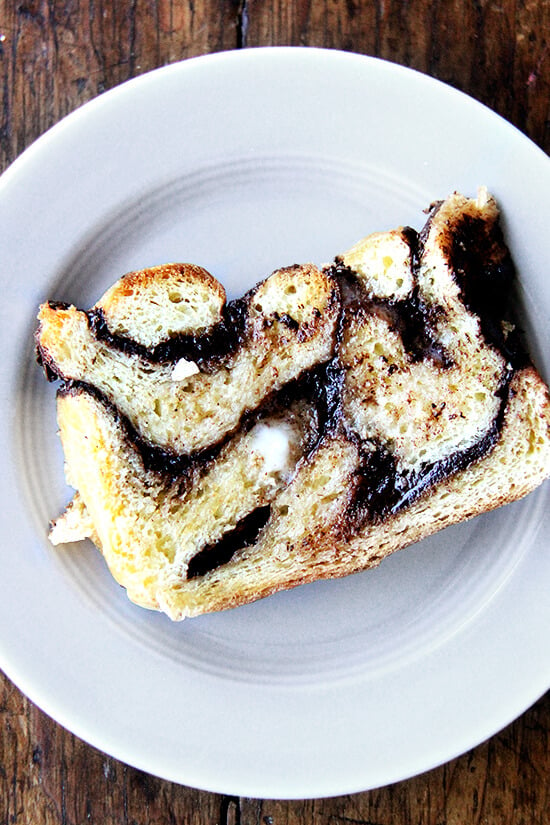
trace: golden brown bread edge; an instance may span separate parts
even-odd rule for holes
[[[346,378],[353,374],[353,357],[344,365],[343,414],[330,431],[306,436],[320,424],[307,405],[293,413],[297,427],[295,450],[290,465],[267,481],[256,461],[257,489],[246,506],[270,508],[269,518],[251,545],[237,550],[229,561],[202,574],[186,578],[193,547],[182,553],[177,544],[183,534],[175,530],[171,548],[161,527],[149,542],[143,529],[143,510],[159,513],[168,500],[172,527],[181,522],[188,541],[189,501],[201,483],[207,496],[212,475],[234,460],[243,480],[249,470],[251,428],[229,440],[219,460],[201,470],[186,494],[177,486],[156,481],[118,425],[116,413],[81,385],[60,394],[58,404],[60,431],[67,460],[68,478],[85,502],[72,535],[91,535],[101,549],[114,577],[127,588],[129,597],[144,606],[163,610],[173,619],[229,608],[320,578],[340,577],[378,564],[384,557],[445,527],[521,498],[541,483],[550,473],[550,404],[547,387],[530,364],[515,368],[501,403],[499,429],[487,454],[437,481],[401,509],[357,521],[356,502],[365,436],[381,439],[377,403],[358,412],[346,404]],[[458,343],[451,360],[468,362],[469,356],[482,343],[480,362],[493,395],[502,396],[503,377],[510,368],[474,325],[471,310],[462,318],[463,297],[449,266],[449,237],[456,232],[458,212],[493,226],[498,216],[494,200],[483,193],[476,201],[453,196],[434,210],[423,237],[424,267],[416,265],[416,291],[420,280],[422,300],[436,293],[438,311],[430,322],[438,345],[444,339],[445,323],[452,323]],[[404,277],[410,267],[407,235],[400,230],[363,241],[337,260],[340,268],[352,270],[370,296],[366,323],[376,316],[375,334],[383,335],[371,348],[370,372],[376,367],[376,343],[384,342],[389,392],[421,361],[403,350],[392,326],[396,318],[384,318],[384,301],[398,290],[408,295]],[[435,429],[446,409],[450,424],[463,413],[460,386],[456,398],[440,380],[438,387],[430,383],[430,390],[444,393],[424,423],[429,429],[424,443],[438,444]],[[406,434],[399,443],[399,433],[391,432],[404,468],[418,466],[417,443]],[[504,256],[501,240],[490,233],[483,252],[500,266]],[[476,374],[468,378],[472,405],[480,392]],[[346,362],[344,320],[338,345],[342,361]],[[211,490],[236,489],[230,476]],[[228,528],[235,527],[243,513],[234,507]],[[355,323],[357,306],[349,305],[348,329]],[[389,257],[398,262],[394,275],[386,265]],[[467,445],[459,432],[454,447]],[[116,514],[122,501],[126,521]],[[449,365],[438,364],[439,372],[449,371]],[[441,359],[444,346],[434,354]]]

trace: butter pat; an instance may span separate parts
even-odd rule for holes
[[[261,457],[264,463],[264,470],[266,474],[275,473],[282,473],[290,471],[290,443],[292,435],[291,427],[283,423],[270,425],[259,423],[254,429],[252,435],[251,450]]]
[[[198,366],[195,361],[190,361],[182,357],[175,365],[171,377],[172,381],[178,382],[186,379],[200,372]]]

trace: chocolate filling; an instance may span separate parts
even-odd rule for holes
[[[246,342],[249,298],[245,296],[228,303],[224,308],[221,320],[206,331],[198,334],[178,334],[152,347],[147,347],[126,336],[115,334],[110,330],[101,308],[92,309],[85,312],[90,328],[95,338],[113,349],[128,355],[136,355],[144,360],[154,364],[175,363],[182,358],[196,362],[205,373],[229,360],[239,348]],[[38,343],[39,331],[37,331],[36,357],[48,381],[52,382],[58,379],[66,380],[46,351]],[[48,304],[55,309],[68,308],[68,304],[53,301]],[[289,326],[292,319],[288,318],[284,322]]]
[[[490,223],[482,218],[462,213],[447,231],[448,246],[445,251],[454,277],[459,287],[463,303],[473,313],[479,317],[482,333],[486,341],[500,351],[504,358],[517,370],[528,366],[529,358],[520,333],[514,325],[514,308],[511,303],[516,281],[516,272],[512,257],[506,245],[499,220]],[[419,236],[418,249],[422,249],[430,230],[432,222],[443,203],[439,202],[432,207],[426,224]],[[504,333],[502,320],[512,321],[513,330]]]
[[[116,350],[132,355],[136,355],[152,363],[175,362],[182,358],[194,361],[206,370],[213,363],[218,364],[233,355],[246,341],[249,297],[245,296],[230,302],[224,307],[220,321],[200,334],[178,334],[152,347],[147,347],[128,337],[116,334],[110,330],[101,308],[89,310],[86,314],[92,331],[96,338]]]
[[[304,454],[310,454],[325,434],[334,430],[340,415],[340,390],[344,375],[337,361],[312,368],[267,397],[257,409],[245,411],[237,431],[249,431],[259,419],[284,411],[294,402],[301,400],[313,406],[315,411],[315,420],[308,438],[304,441]],[[230,432],[217,442],[206,447],[188,454],[173,453],[143,439],[130,421],[108,397],[95,386],[82,381],[66,380],[58,390],[59,395],[87,393],[97,399],[111,412],[127,441],[140,455],[144,469],[164,477],[168,483],[180,483],[182,491],[195,475],[217,458],[222,449],[235,434],[236,430]]]
[[[114,417],[126,440],[140,455],[145,470],[154,472],[164,477],[168,484],[180,483],[182,492],[197,472],[202,469],[216,458],[233,433],[229,434],[217,443],[206,448],[190,454],[175,454],[153,445],[143,439],[128,419],[97,387],[82,381],[67,381],[58,389],[58,395],[77,395],[81,393],[87,393],[102,403]]]
[[[110,329],[101,308],[96,308],[86,312],[91,331],[98,340],[119,351],[132,355],[136,355],[152,363],[174,363],[182,358],[196,362],[203,371],[207,372],[230,360],[240,347],[246,344],[249,333],[248,324],[250,304],[254,299],[258,286],[243,296],[227,303],[223,308],[221,320],[201,333],[176,334],[152,347],[145,346],[128,337],[113,333]],[[274,312],[272,318],[265,317],[265,326],[271,326],[275,320],[283,324],[294,333],[300,333],[300,324],[287,313]],[[336,287],[332,290],[330,305],[337,299],[338,291]],[[286,268],[289,272],[298,266]]]
[[[476,442],[466,449],[456,451],[440,461],[423,464],[418,471],[404,471],[398,469],[395,457],[381,444],[374,445],[374,449],[368,450],[366,444],[360,443],[361,463],[356,472],[355,487],[348,509],[350,520],[349,528],[351,533],[358,532],[367,521],[378,522],[387,516],[396,513],[416,500],[429,488],[440,482],[445,478],[463,470],[476,461],[484,457],[495,445],[501,432],[508,395],[510,375],[501,389],[501,401],[499,412],[488,431]]]
[[[405,236],[411,247],[411,262],[414,286],[408,297],[400,299],[381,298],[368,294],[357,273],[343,263],[342,259],[337,259],[331,269],[331,274],[340,285],[343,307],[343,311],[353,315],[362,314],[376,314],[386,320],[392,330],[396,331],[402,339],[405,350],[414,362],[429,358],[436,366],[449,367],[453,362],[435,334],[436,324],[442,313],[441,308],[428,306],[421,296],[414,277],[418,261],[417,247],[418,235],[410,228]]]
[[[342,390],[345,372],[338,359],[334,358],[327,363],[309,370],[298,381],[290,383],[283,391],[284,397],[293,398],[302,398],[315,407],[317,433],[313,434],[306,452],[310,454],[314,452],[321,440],[326,436],[335,432],[341,419],[342,413]]]
[[[357,532],[368,521],[377,521],[408,506],[430,487],[467,467],[487,454],[497,442],[502,426],[513,371],[526,365],[528,358],[516,334],[504,335],[501,321],[507,311],[507,301],[515,276],[514,266],[498,223],[489,227],[485,221],[462,215],[460,222],[448,233],[452,240],[447,253],[450,266],[461,291],[462,300],[468,309],[478,315],[485,340],[499,351],[509,364],[500,392],[501,400],[499,412],[488,431],[476,443],[465,449],[456,451],[441,461],[425,464],[415,472],[398,470],[396,458],[382,444],[360,443],[361,463],[356,473],[356,486],[348,509],[350,533]],[[420,234],[407,227],[402,234],[410,245],[413,288],[407,298],[399,301],[375,298],[367,294],[356,274],[338,258],[332,268],[333,275],[341,285],[343,304],[354,312],[379,313],[400,334],[407,352],[413,360],[430,359],[442,369],[452,365],[452,360],[435,337],[436,323],[442,309],[426,306],[419,293],[416,276],[432,221],[442,205],[440,201],[432,207],[428,221]]]
[[[229,562],[237,551],[254,544],[257,540],[260,532],[267,523],[270,517],[271,506],[267,505],[256,508],[241,519],[233,529],[225,533],[218,541],[206,546],[193,557],[188,565],[187,580],[192,579],[203,575]]]

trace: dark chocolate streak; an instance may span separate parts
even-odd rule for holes
[[[229,562],[237,551],[253,544],[257,541],[260,532],[270,519],[271,505],[265,505],[254,509],[239,521],[233,529],[227,532],[216,542],[206,546],[191,559],[187,573],[187,580],[201,576]]]
[[[405,350],[414,362],[429,358],[438,366],[450,367],[453,361],[437,339],[435,333],[436,323],[442,311],[437,308],[428,306],[423,300],[416,284],[407,298],[398,300],[381,298],[368,295],[355,272],[340,261],[336,261],[331,269],[331,273],[341,286],[344,310],[354,313],[376,314],[384,318],[401,337]]]
[[[159,474],[169,483],[179,483],[183,491],[197,470],[203,468],[215,459],[225,444],[234,433],[228,435],[217,443],[206,448],[190,454],[175,454],[153,445],[143,439],[128,419],[97,387],[82,381],[69,380],[64,382],[58,391],[58,395],[77,395],[81,393],[87,393],[104,405],[114,417],[126,440],[140,455],[145,470]]]
[[[111,332],[101,309],[94,309],[86,312],[91,330],[98,340],[117,350],[127,354],[138,355],[143,359],[153,363],[174,362],[182,358],[194,361],[204,368],[227,359],[245,342],[248,312],[250,297],[246,296],[228,303],[223,310],[221,320],[201,334],[178,334],[152,347],[146,347],[129,338]]]
[[[321,438],[333,428],[339,415],[340,391],[343,376],[338,364],[332,362],[310,369],[267,397],[257,409],[245,411],[238,427],[239,431],[248,431],[259,420],[269,415],[286,410],[293,401],[303,400],[315,407],[317,420],[309,439],[305,438],[305,453],[311,453]],[[188,454],[176,454],[154,445],[142,438],[130,421],[108,397],[96,387],[83,381],[65,380],[58,391],[60,395],[87,393],[97,399],[111,412],[127,441],[140,454],[145,470],[161,475],[170,483],[179,483],[183,489],[196,473],[215,460],[226,443],[236,435],[232,430],[216,443]]]
[[[460,287],[462,299],[467,308],[480,317],[481,329],[485,339],[502,353],[505,358],[517,368],[527,366],[528,356],[518,333],[514,331],[505,337],[503,332],[502,319],[511,319],[513,312],[510,301],[516,278],[514,263],[505,243],[500,225],[496,223],[489,228],[484,220],[462,214],[460,221],[453,228],[449,259],[455,279]]]
[[[393,514],[417,500],[424,491],[440,482],[448,476],[456,474],[484,456],[495,446],[501,432],[506,405],[508,398],[510,374],[500,391],[501,401],[499,412],[488,431],[475,443],[466,449],[457,451],[440,461],[431,463],[426,463],[416,472],[398,471],[394,456],[380,444],[376,445],[374,450],[370,451],[361,445],[361,463],[356,473],[356,484],[348,512],[350,516],[352,531],[359,531],[367,520],[374,522],[379,521],[389,514]]]
[[[344,379],[344,371],[337,357],[328,362],[304,373],[295,386],[288,385],[283,392],[290,392],[289,398],[302,398],[314,406],[316,414],[316,423],[317,435],[312,438],[307,446],[306,452],[312,454],[324,437],[335,432],[342,417],[342,390]]]
[[[249,307],[256,290],[252,290],[244,296],[230,302],[223,308],[221,320],[208,329],[198,334],[176,334],[153,347],[147,347],[128,337],[116,334],[111,331],[101,308],[85,311],[90,328],[96,339],[125,354],[136,355],[151,363],[173,363],[182,358],[196,362],[204,373],[212,370],[231,359],[238,349],[246,344],[249,333],[248,328]],[[282,323],[301,340],[300,324],[288,314],[274,312],[272,318],[265,317],[265,326],[270,326],[275,321]],[[337,287],[332,290],[331,303],[337,300]]]
[[[449,262],[466,307],[479,316],[484,339],[500,352],[509,365],[499,393],[501,398],[499,412],[488,431],[471,447],[454,453],[439,462],[425,464],[415,473],[398,471],[395,458],[381,443],[360,444],[361,463],[356,473],[356,485],[349,508],[352,531],[359,531],[367,520],[376,521],[409,505],[431,486],[464,469],[487,454],[498,440],[502,427],[513,371],[527,364],[528,358],[516,335],[504,337],[500,320],[506,315],[507,301],[515,275],[512,259],[506,247],[500,226],[496,223],[489,229],[485,221],[463,215],[451,233],[452,245],[447,251]],[[353,271],[337,259],[331,272],[341,286],[344,309],[380,313],[401,336],[405,349],[413,360],[429,358],[441,368],[451,367],[452,361],[434,335],[440,309],[426,306],[419,293],[416,275],[433,219],[443,203],[433,204],[427,223],[420,234],[407,227],[402,233],[410,248],[413,288],[408,299],[397,301],[370,298]]]

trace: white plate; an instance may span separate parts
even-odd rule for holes
[[[307,260],[324,263],[367,232],[407,223],[421,227],[423,207],[456,188],[470,195],[485,183],[502,204],[508,237],[519,268],[532,345],[540,367],[548,377],[550,285],[547,276],[550,173],[548,158],[516,130],[476,102],[429,78],[382,61],[337,52],[284,48],[219,54],[163,68],[106,93],[61,122],[20,157],[0,181],[0,224],[2,236],[1,373],[2,536],[0,588],[0,665],[31,700],[80,737],[121,760],[171,780],[209,790],[258,797],[302,798],[341,794],[376,787],[424,771],[474,746],[520,714],[550,686],[550,577],[548,484],[520,503],[449,530],[387,560],[378,570],[339,581],[313,584],[237,610],[177,624],[131,605],[108,575],[97,552],[89,545],[55,551],[46,539],[48,522],[68,499],[55,425],[54,393],[34,363],[32,337],[36,307],[46,297],[89,305],[124,271],[170,260],[190,260],[208,267],[236,295],[277,266]]]

